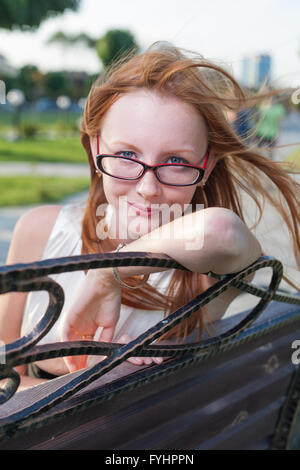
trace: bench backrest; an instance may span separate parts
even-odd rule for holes
[[[34,414],[36,404],[55,396],[56,391],[68,388],[70,382],[80,376],[81,371],[54,379],[48,382],[16,394],[0,407],[0,449],[223,449],[300,448],[299,441],[300,422],[299,403],[300,389],[299,368],[292,360],[293,351],[292,345],[300,334],[300,306],[271,301],[261,314],[245,329],[226,342],[217,342],[225,333],[232,330],[252,313],[248,311],[220,321],[216,324],[213,337],[203,339],[199,344],[205,345],[209,341],[214,346],[171,357],[161,365],[138,367],[124,361],[74,394],[38,414]],[[196,341],[197,331],[186,339],[191,345]],[[25,409],[30,409],[31,413],[24,418]]]

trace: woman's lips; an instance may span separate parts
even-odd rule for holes
[[[157,208],[151,208],[151,206],[147,207],[143,207],[130,202],[128,202],[129,206],[133,208],[138,216],[139,215],[151,216],[155,214],[157,214],[161,211]]]

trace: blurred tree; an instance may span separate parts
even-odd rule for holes
[[[58,13],[63,13],[66,9],[77,10],[81,0],[0,0],[0,28],[12,29],[12,28],[17,27],[22,29],[37,28],[43,20]]]
[[[107,31],[105,35],[97,41],[96,48],[97,52],[104,66],[106,67],[112,63],[115,60],[121,58],[125,54],[134,50],[137,51],[138,47],[134,37],[132,33],[128,30],[121,30],[116,29]]]
[[[38,69],[35,65],[25,65],[20,69],[16,78],[16,87],[21,89],[24,93],[27,101],[33,101],[41,96],[43,92],[43,75]]]
[[[124,54],[134,50],[138,51],[139,48],[133,35],[129,30],[120,30],[116,29],[114,30],[108,30],[104,36],[99,39],[92,38],[88,35],[84,33],[77,35],[68,35],[60,31],[59,31],[49,38],[47,42],[49,44],[56,42],[66,47],[75,45],[77,43],[81,42],[90,48],[95,49],[105,68],[114,60],[119,58]]]
[[[51,44],[57,42],[64,46],[72,46],[79,42],[80,42],[91,48],[95,48],[98,40],[96,39],[91,38],[90,36],[85,33],[81,33],[77,35],[68,35],[61,31],[58,31],[46,41],[48,42],[46,43]]]
[[[45,95],[51,98],[56,98],[61,95],[65,95],[70,96],[71,92],[71,84],[67,76],[64,72],[54,71],[56,72],[49,72],[45,74],[43,82],[44,86]]]
[[[78,100],[83,97],[87,96],[94,80],[98,77],[96,76],[90,75],[85,72],[66,72],[66,73],[71,85],[69,96],[74,100]]]
[[[62,45],[67,45],[72,44],[72,40],[71,42],[70,37],[63,32],[61,31],[59,31],[54,34],[54,35],[50,37],[47,41],[48,44],[55,43],[57,42],[58,43]]]
[[[24,93],[27,101],[31,102],[44,97],[55,99],[61,95],[66,95],[76,101],[83,97],[87,96],[88,93],[92,84],[97,78],[98,74],[89,74],[85,72],[59,71],[43,73],[34,65],[26,65],[21,68],[15,76],[10,76],[0,75],[0,79],[4,81],[6,86],[6,90],[9,91],[14,88],[21,89]]]

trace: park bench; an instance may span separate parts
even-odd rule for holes
[[[239,273],[218,276],[213,273],[205,273],[219,279],[217,283],[130,343],[122,345],[82,341],[41,345],[36,345],[58,318],[64,302],[63,291],[49,276],[54,273],[123,265],[147,265],[186,269],[165,255],[145,253],[106,253],[45,260],[34,263],[0,267],[0,292],[43,290],[49,291],[49,305],[42,319],[29,335],[6,346],[5,359],[0,366],[1,378],[8,378],[0,394],[0,449],[103,449],[107,450],[230,449],[300,449],[300,368],[297,364],[297,352],[294,348],[295,341],[300,339],[300,295],[284,295],[278,287],[282,278],[282,264],[273,257],[263,256]],[[258,297],[255,307],[216,322],[212,331],[197,341],[198,332],[194,331],[183,344],[164,343],[151,344],[166,331],[217,296],[231,285]],[[76,354],[105,354],[108,358],[94,366],[59,377],[15,394],[19,379],[12,367],[39,359]],[[272,268],[271,284],[263,289],[244,282],[242,278],[265,267]],[[126,357],[139,356],[167,356],[161,365],[139,366],[126,362]]]

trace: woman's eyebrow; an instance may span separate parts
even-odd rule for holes
[[[119,141],[115,141],[117,142],[112,142],[111,141],[110,146],[117,145],[121,145],[123,147],[129,148],[129,147],[135,150],[140,152],[140,149],[133,144],[132,144],[125,142]]]
[[[190,148],[173,148],[175,149],[167,150],[160,153],[165,154],[170,154],[183,153],[187,153],[195,155],[197,157],[199,157],[199,153],[194,150]],[[125,147],[129,147],[136,150],[140,152],[140,150],[136,145],[121,141],[117,141],[115,142],[111,142],[111,145],[121,145]]]

